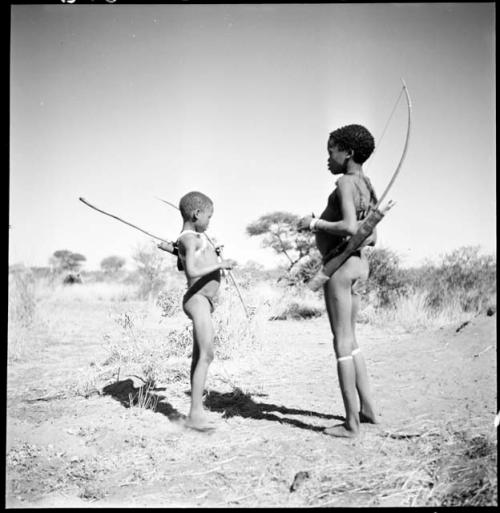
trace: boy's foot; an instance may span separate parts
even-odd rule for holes
[[[212,431],[216,429],[216,424],[205,418],[199,418],[187,417],[184,422],[184,426],[191,429],[202,432],[207,432]]]
[[[331,436],[345,438],[354,438],[358,436],[359,432],[348,429],[345,423],[326,428],[325,428],[323,432],[328,435]]]
[[[370,413],[370,414],[360,411],[359,414],[359,419],[361,423],[365,423],[378,424],[379,422],[375,415],[376,414]]]

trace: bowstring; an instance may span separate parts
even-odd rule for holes
[[[404,92],[404,88],[402,87],[399,95],[395,102],[392,110],[379,138],[378,137],[378,142],[376,147],[371,156],[371,158],[366,167],[366,172],[370,168],[377,150],[380,146],[384,136],[393,117],[400,100]]]

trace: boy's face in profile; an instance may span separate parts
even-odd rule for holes
[[[345,150],[340,150],[336,144],[329,140],[327,148],[329,156],[328,161],[328,168],[333,175],[341,174],[346,172],[347,168],[348,152]]]
[[[202,232],[207,230],[209,223],[214,211],[213,206],[202,209],[197,209],[197,216],[195,224],[197,229]]]

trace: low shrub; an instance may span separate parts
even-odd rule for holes
[[[289,319],[298,320],[304,320],[319,317],[323,315],[325,311],[324,301],[322,292],[317,293],[311,291],[302,285],[293,287],[283,287],[280,294],[274,297],[274,301],[270,304],[269,320],[285,320]]]
[[[429,291],[428,303],[433,308],[438,308],[450,301],[450,299],[457,299],[464,312],[477,312],[485,309],[495,303],[496,287],[496,261],[492,255],[479,255],[479,246],[469,247],[460,248],[443,256],[438,266],[427,270],[425,284]]]
[[[324,308],[302,302],[303,301],[290,301],[281,311],[278,315],[271,316],[269,320],[286,320],[290,319],[295,320],[301,320],[319,317],[323,315],[324,311]]]
[[[391,307],[401,297],[409,292],[410,285],[405,278],[405,274],[400,267],[400,256],[394,251],[387,248],[376,248],[368,251],[369,269],[369,277],[366,283],[366,292],[372,293],[372,297],[376,299],[376,307]]]
[[[438,264],[429,263],[418,268],[400,269],[399,258],[395,252],[385,249],[375,249],[370,254],[370,276],[365,286],[370,303],[361,315],[365,320],[369,317],[375,322],[390,322],[402,324],[408,329],[456,321],[480,312],[496,311],[496,263],[493,255],[479,255],[479,247],[463,247],[443,256]]]

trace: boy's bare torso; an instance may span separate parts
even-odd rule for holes
[[[370,203],[370,192],[367,186],[362,179],[354,176],[343,175],[353,181],[355,186],[354,191],[354,202],[358,219],[364,214]],[[324,231],[318,231],[315,238],[317,247],[322,256],[324,256],[334,249],[345,240],[345,237],[331,234]],[[332,222],[338,221],[342,219],[342,215],[340,203],[336,189],[328,196],[327,206],[320,216],[320,219]]]
[[[215,249],[209,242],[204,233],[197,233],[186,229],[178,238],[179,244],[179,256],[185,267],[185,249],[181,241],[187,237],[196,238],[196,244],[194,258],[197,267],[205,267],[217,263],[218,259]],[[191,278],[187,277],[189,290],[199,281],[199,287],[196,287],[196,293],[200,293],[210,298],[214,298],[217,294],[220,284],[221,274],[219,269],[201,277]]]

